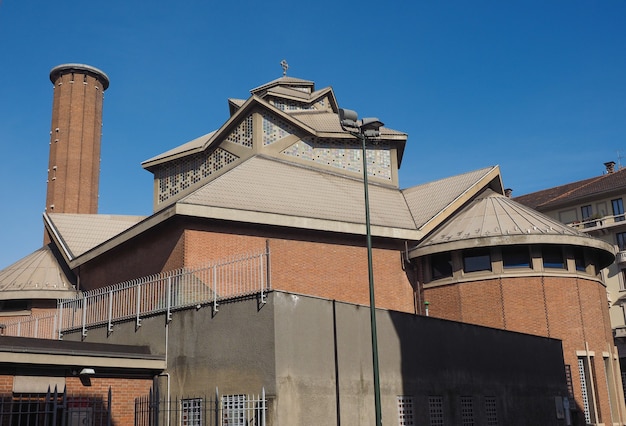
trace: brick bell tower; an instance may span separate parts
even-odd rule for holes
[[[104,92],[109,86],[108,76],[99,69],[83,64],[63,64],[51,69],[50,79],[54,86],[46,201],[45,212],[50,213],[69,213],[96,214],[98,210],[98,195],[100,164],[100,154],[102,115]],[[46,234],[43,242],[49,242]]]

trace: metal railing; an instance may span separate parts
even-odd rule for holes
[[[225,300],[258,294],[262,303],[265,303],[265,293],[271,289],[269,277],[269,249],[262,252],[228,258],[218,262],[195,268],[184,268],[140,278],[94,290],[79,292],[76,298],[58,301],[56,312],[7,322],[3,326],[3,335],[25,337],[61,339],[64,331],[81,329],[84,337],[87,333],[88,328],[106,326],[110,333],[115,322],[134,320],[137,327],[141,326],[141,319],[147,316],[165,313],[169,322],[173,311],[210,304],[216,312],[220,302]]]
[[[268,401],[263,387],[261,394],[243,394],[221,395],[216,387],[214,397],[199,396],[180,398],[176,397],[172,398],[160,397],[158,388],[150,391],[149,395],[135,399],[135,426],[167,426],[176,425],[199,426],[266,426],[267,422]]]
[[[581,230],[587,230],[597,228],[609,227],[617,225],[626,225],[626,214],[620,214],[618,215],[610,215],[604,216],[594,215],[593,217],[584,219],[581,221],[576,221],[568,223],[568,226]]]

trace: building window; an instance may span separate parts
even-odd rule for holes
[[[626,250],[626,232],[622,232],[620,233],[616,233],[616,236],[617,244],[620,252],[621,251]]]
[[[544,246],[542,249],[543,264],[544,268],[551,269],[565,269],[565,264],[562,249],[560,246]]]
[[[490,252],[488,248],[482,248],[478,249],[465,250],[463,253],[463,258],[464,272],[491,271],[491,261]]]
[[[588,366],[585,357],[578,357],[578,365],[580,380],[581,389],[583,404],[583,408],[586,424],[591,424],[591,408],[589,398],[591,393],[590,390],[590,384],[588,380]]]
[[[429,396],[428,401],[429,406],[429,410],[430,426],[443,426],[444,424],[443,396]]]
[[[614,220],[616,222],[625,220],[624,211],[623,201],[622,198],[618,198],[620,199],[615,199],[611,201],[613,210]]]
[[[502,254],[503,266],[505,269],[512,268],[531,268],[531,261],[530,254],[528,246],[503,246],[502,249]]]
[[[432,255],[430,259],[431,263],[431,275],[433,280],[435,280],[450,277],[452,276],[452,264],[451,255],[448,251],[444,253],[439,253]]]
[[[413,398],[408,396],[399,396],[397,397],[399,426],[414,426],[414,405]]]
[[[202,426],[202,398],[195,398],[193,399],[181,399],[181,405],[182,411],[181,426]]]
[[[592,206],[590,205],[586,205],[581,207],[581,213],[582,219],[583,221],[587,221],[591,218],[592,214]]]
[[[224,395],[222,398],[222,425],[227,426],[246,426],[246,395]]]
[[[473,397],[469,396],[461,396],[461,410],[462,426],[475,426],[474,415],[474,408]]]
[[[574,255],[575,267],[577,271],[580,271],[585,272],[586,270],[586,266],[584,252],[582,248],[575,248],[574,251]]]
[[[570,401],[574,401],[574,391],[572,379],[571,367],[568,363],[565,366],[565,371],[566,381],[568,392],[568,397]]]
[[[484,401],[485,403],[485,418],[487,426],[498,426],[497,400],[495,396],[486,396]]]

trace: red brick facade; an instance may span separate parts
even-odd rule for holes
[[[66,394],[72,398],[83,397],[98,399],[102,401],[106,406],[108,399],[109,388],[111,388],[111,406],[112,424],[119,425],[130,425],[134,424],[135,418],[135,399],[139,397],[144,397],[148,394],[153,383],[152,379],[99,377],[91,378],[88,386],[84,385],[78,377],[71,376],[66,378]],[[14,375],[0,375],[0,395],[4,397],[13,395],[13,389]],[[71,401],[68,401],[68,405],[71,405]],[[61,393],[64,390],[58,389]]]

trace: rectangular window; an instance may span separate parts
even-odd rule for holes
[[[195,398],[193,399],[181,399],[181,405],[182,411],[181,426],[202,426],[202,398]]]
[[[428,401],[429,406],[429,410],[430,426],[443,426],[444,424],[443,396],[429,396]]]
[[[503,266],[505,269],[512,268],[531,268],[531,261],[530,254],[528,246],[502,246],[502,252]]]
[[[434,254],[430,257],[432,278],[434,280],[451,277],[453,273],[452,268],[452,264],[451,255],[448,251],[444,253],[440,253]]]
[[[473,397],[469,396],[461,396],[461,410],[462,426],[475,426],[474,415],[474,408]]]
[[[625,220],[624,211],[623,201],[622,198],[611,200],[613,212],[615,222],[623,221]]]
[[[588,366],[585,357],[578,357],[578,367],[580,379],[580,383],[583,403],[583,408],[586,424],[591,424],[591,409],[590,402],[589,398],[591,393],[590,390],[590,384],[588,378]]]
[[[222,426],[246,426],[246,395],[224,395],[222,398]]]
[[[498,426],[497,400],[495,396],[486,396],[484,401],[485,403],[485,418],[487,426]]]
[[[570,400],[570,401],[574,401],[574,390],[573,386],[571,370],[571,366],[568,364],[566,365],[565,366],[565,371],[566,381],[568,392],[568,396]]]
[[[544,268],[553,269],[565,269],[565,264],[562,249],[560,246],[542,246],[542,252],[543,264]]]
[[[585,272],[586,270],[586,265],[584,253],[583,249],[579,248],[574,249],[574,254],[575,266],[577,271]]]
[[[491,271],[491,261],[490,252],[488,248],[482,248],[478,249],[465,250],[463,253],[463,258],[464,272]]]
[[[626,232],[622,232],[620,233],[616,233],[616,241],[620,252],[621,251],[626,250]]]
[[[414,426],[414,405],[413,398],[408,396],[399,396],[397,397],[399,426]]]
[[[585,223],[584,227],[590,227],[595,226],[595,223],[589,222],[590,221],[593,214],[592,211],[592,206],[590,205],[586,205],[581,207],[581,211],[582,221],[584,222],[588,222],[590,223]]]

